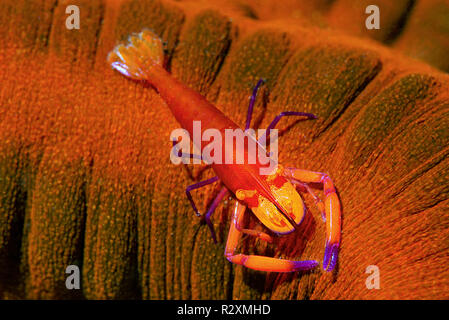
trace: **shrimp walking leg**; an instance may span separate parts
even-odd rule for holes
[[[332,181],[328,175],[324,173],[292,168],[286,168],[284,171],[284,176],[290,179],[306,183],[317,183],[322,184],[325,197],[324,202],[326,221],[326,243],[323,261],[323,268],[328,271],[333,270],[336,264],[338,256],[338,252],[341,236],[341,204],[334,185]]]
[[[313,198],[316,206],[317,206],[321,213],[321,215],[323,222],[326,222],[326,218],[325,207],[323,202],[315,193],[307,183],[296,181],[298,180],[291,180],[292,183],[296,185],[298,185],[304,188]]]
[[[174,155],[181,158],[196,159],[202,160],[202,156],[200,155],[189,153],[184,153],[176,148],[176,141],[173,140],[173,146],[172,151]]]
[[[199,212],[191,195],[191,191],[205,186],[213,183],[219,180],[218,176],[215,176],[215,177],[196,183],[187,187],[185,193],[186,191],[187,198],[188,198],[195,213],[198,217],[201,216],[200,212]]]
[[[249,129],[252,117],[254,106],[258,91],[260,87],[264,82],[264,80],[262,79],[260,79],[254,88],[251,96],[249,105],[247,113],[246,123],[245,126],[245,130]]]
[[[274,129],[275,127],[281,119],[286,116],[300,116],[307,117],[307,119],[315,119],[317,118],[314,114],[310,113],[291,111],[284,111],[275,117],[267,128],[265,133],[265,137],[269,132],[269,130]],[[253,90],[253,92],[251,96],[246,119],[245,130],[249,129],[253,113],[255,101],[257,96],[258,91],[260,87],[265,81],[261,78],[257,83]]]
[[[284,111],[277,115],[272,121],[267,128],[264,134],[259,139],[259,141],[263,141],[270,132],[270,130],[274,129],[279,122],[283,117],[290,116],[302,116],[308,118],[304,120],[308,120],[317,119],[317,118],[318,117],[311,113],[298,112],[294,111]]]
[[[242,234],[242,232],[236,227],[242,222],[246,207],[239,202],[236,202],[236,205],[233,218],[231,224],[225,251],[225,256],[230,262],[242,265],[255,270],[273,272],[292,272],[304,270],[309,270],[315,268],[318,264],[318,262],[314,260],[300,261],[295,261],[262,256],[254,255],[234,254]]]
[[[211,233],[214,243],[217,243],[216,236],[213,226],[213,225],[210,219],[211,216],[219,204],[228,193],[228,189],[225,187],[223,187],[212,203],[207,212],[205,215],[205,220],[211,232]]]
[[[264,241],[271,243],[273,242],[273,239],[269,234],[255,230],[242,228],[241,223],[242,225],[243,214],[241,214],[237,217],[234,213],[233,220],[234,225],[235,223],[235,228],[240,232],[248,235],[256,237]]]

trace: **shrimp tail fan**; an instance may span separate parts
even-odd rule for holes
[[[118,44],[109,54],[107,60],[113,68],[125,76],[135,80],[149,80],[156,69],[163,67],[164,59],[164,50],[162,40],[154,33],[148,29],[144,29],[140,33],[130,35],[126,44]]]

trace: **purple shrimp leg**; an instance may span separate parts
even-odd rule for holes
[[[227,188],[223,187],[218,194],[209,208],[205,216],[205,220],[211,232],[211,233],[214,243],[217,243],[216,236],[213,225],[210,219],[210,218],[212,214],[216,209],[219,204],[227,194],[228,192]]]
[[[195,213],[199,218],[201,215],[196,206],[190,192],[193,190],[200,188],[213,183],[219,180],[218,176],[215,176],[215,177],[199,182],[189,186],[186,188],[186,192],[187,198],[188,198]]]
[[[276,116],[267,128],[265,133],[262,137],[266,136],[270,129],[274,129],[283,116],[303,116],[308,118],[306,119],[317,119],[317,116],[311,113],[298,112],[292,111],[285,111]],[[251,96],[247,114],[245,129],[249,129],[253,113],[254,106],[258,91],[260,87],[265,81],[261,78],[257,83],[253,90],[252,96]]]
[[[174,154],[176,154],[176,151],[177,151],[177,156],[181,158],[188,158],[192,159],[195,158],[201,160],[202,160],[202,157],[203,156],[190,153],[184,153],[180,150],[177,150],[175,151],[176,147],[176,142],[177,141],[173,140],[173,149],[172,149]]]
[[[326,222],[325,206],[323,202],[315,193],[307,183],[300,182],[296,180],[292,179],[289,181],[296,185],[298,185],[305,189],[313,198],[315,202],[316,206],[317,206],[321,213],[322,221],[325,222]]]
[[[211,220],[211,216],[221,201],[225,197],[228,192],[227,188],[223,187],[213,201],[211,205],[205,215],[205,221],[209,228],[211,232],[212,237],[215,243],[217,243],[216,236]],[[196,215],[200,217],[201,215],[197,208],[193,199],[190,192],[193,190],[200,188],[213,183],[219,180],[218,176],[214,177],[189,186],[186,189],[186,194]]]
[[[308,117],[305,120],[317,119],[317,116],[311,113],[298,112],[292,111],[286,111],[282,112],[274,118],[272,122],[270,123],[265,132],[259,139],[259,141],[264,141],[266,137],[270,130],[275,128],[275,127],[281,119],[282,118],[286,116],[299,116]]]
[[[251,96],[247,114],[245,129],[245,130],[249,129],[252,117],[255,102],[256,96],[257,98],[257,93],[260,87],[265,81],[262,79],[260,79],[254,88]]]

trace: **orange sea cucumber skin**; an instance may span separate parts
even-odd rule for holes
[[[1,258],[0,293],[1,298],[40,297],[62,299],[58,286],[65,290],[65,265],[83,262],[82,296],[92,299],[133,297],[151,299],[448,299],[449,283],[447,245],[449,204],[448,200],[449,162],[447,157],[449,76],[372,43],[290,23],[287,29],[280,21],[271,23],[232,16],[232,22],[223,10],[211,9],[216,15],[211,19],[196,20],[197,12],[170,8],[173,2],[141,0],[111,1],[78,0],[84,20],[79,31],[65,29],[65,3],[59,1],[52,18],[48,10],[55,1],[3,0],[0,29],[5,36],[0,56],[2,67],[0,93],[1,171],[7,179],[1,184],[3,201],[1,234],[6,238],[17,220],[8,218],[21,212],[15,197],[18,188],[24,188],[28,195],[25,222],[16,234],[16,242],[2,242],[0,251],[11,244],[22,249],[20,261]],[[250,90],[259,77],[273,80],[262,126],[287,106],[319,115],[324,121],[295,124],[280,140],[283,163],[313,170],[326,169],[335,181],[344,204],[344,232],[338,277],[317,274],[294,276],[264,276],[232,265],[222,257],[223,247],[212,243],[207,228],[194,218],[182,191],[193,178],[169,161],[169,132],[179,126],[162,100],[155,93],[115,75],[105,61],[105,56],[120,36],[139,31],[144,26],[163,32],[172,52],[178,41],[185,46],[171,59],[174,76],[203,93],[237,124],[243,123]],[[306,196],[312,212],[303,224],[310,226],[303,239],[282,239],[283,254],[290,257],[299,254],[307,241],[307,256],[320,258],[325,225],[318,222],[319,214]],[[222,38],[225,32],[189,39],[190,30],[221,30],[218,22],[240,27],[238,36],[227,37],[233,43],[230,50],[223,49],[223,66],[202,50]],[[86,190],[87,219],[78,230],[81,217],[61,207],[54,211],[51,200],[58,196],[69,204],[82,193]],[[380,267],[381,290],[367,290],[365,267],[373,264]],[[218,208],[215,226],[226,225],[229,211],[229,201]],[[201,208],[205,208],[214,194],[214,186],[198,193]],[[21,268],[23,276],[20,280],[2,273]],[[208,178],[212,172],[200,173],[194,168],[193,179]],[[79,172],[77,165],[87,172],[77,192]],[[72,241],[84,230],[83,246]],[[256,250],[265,251],[263,245],[251,242]],[[283,46],[299,39],[299,47]],[[220,74],[209,73],[211,63]],[[218,234],[220,243],[226,231]]]

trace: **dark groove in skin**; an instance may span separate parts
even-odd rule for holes
[[[443,162],[448,157],[449,153],[449,147],[445,147],[447,148],[442,151],[433,157],[429,159],[422,165],[416,168],[412,171],[405,175],[393,185],[390,186],[390,189],[394,189],[396,186],[401,185],[397,190],[389,195],[388,199],[393,199],[397,197],[416,181],[420,179],[428,172],[432,170]],[[364,209],[367,210],[380,204],[377,200],[373,202]],[[361,219],[359,223],[354,226],[359,228],[361,224],[368,221],[369,217],[365,217],[364,219]],[[423,210],[413,213],[414,214],[419,213],[426,210],[430,208],[431,206],[428,208],[424,208]],[[441,200],[436,203],[435,202],[435,206],[442,201],[446,201],[447,199],[444,200]],[[425,167],[427,163],[427,168]]]
[[[238,39],[238,26],[233,26],[232,22],[231,20],[229,31],[229,44],[222,54],[223,56],[219,65],[215,73],[207,91],[205,95],[206,99],[208,97],[210,93],[210,89],[214,86],[220,74],[223,69],[223,66],[225,66],[226,59],[228,59],[234,40],[235,39],[231,36],[234,34]],[[217,83],[217,88],[215,94],[213,98],[207,99],[211,102],[215,103],[218,99],[219,98],[221,89],[221,85]],[[235,32],[232,28],[236,28]]]
[[[81,211],[82,218],[81,219],[82,223],[81,224],[80,238],[77,243],[75,253],[76,251],[77,256],[75,257],[80,259],[78,263],[79,270],[81,275],[83,274],[84,250],[85,244],[86,226],[88,206],[87,198],[88,200],[87,189],[88,187],[87,174],[86,174],[81,188],[82,190],[81,194],[83,207]],[[83,290],[75,290],[73,298],[80,299],[86,299]],[[91,166],[88,171],[89,173],[91,170]]]
[[[447,251],[449,248],[448,246],[444,246],[446,247],[440,247],[441,250],[436,252],[430,253],[432,254],[427,254],[419,258],[411,260],[410,263],[411,264],[418,262],[427,260],[431,257],[437,256]],[[436,205],[432,207],[436,207],[438,205]]]
[[[89,205],[88,200],[89,199],[88,190],[90,182],[90,178],[92,175],[94,164],[94,159],[92,156],[87,164],[85,179],[82,189],[83,199],[83,203],[84,209],[83,207],[82,229],[80,233],[80,241],[78,249],[80,253],[80,263],[79,267],[81,276],[83,275],[84,253],[85,249],[86,235],[87,224],[88,214],[88,209]],[[81,290],[81,294],[84,299],[86,299],[84,291],[85,290]]]
[[[228,45],[223,50],[220,56],[221,59],[217,67],[217,68],[216,72],[212,75],[212,81],[211,81],[208,89],[210,89],[213,85],[217,79],[218,75],[222,69],[226,59],[229,55],[229,53],[232,43],[232,39],[230,36]],[[230,31],[231,33],[232,26],[230,27]],[[207,92],[204,94],[207,95]],[[218,98],[218,94],[217,92],[217,96]]]
[[[185,27],[186,23],[185,22],[186,19],[185,14],[184,14],[180,23],[181,23],[181,27],[179,29],[177,34],[176,35],[176,39],[174,42],[174,44],[172,50],[168,52],[166,52],[166,61],[165,59],[166,65],[166,70],[170,72],[171,74],[171,66],[173,58],[180,42],[180,36],[182,32],[182,31]]]
[[[26,184],[25,169],[26,162],[21,158],[23,155],[23,147],[19,146],[16,156],[18,160],[15,168],[15,172],[18,177],[19,182],[17,188],[17,195],[13,203],[13,207],[15,212],[11,224],[10,239],[8,239],[11,243],[6,245],[6,253],[3,251],[5,247],[2,248],[3,253],[0,260],[1,267],[6,269],[0,270],[0,278],[2,281],[0,288],[0,297],[2,297],[4,292],[13,291],[16,283],[20,282],[21,276],[21,253],[23,248],[23,244],[22,240],[24,233],[25,216],[26,210],[26,205],[29,200],[28,189]],[[2,264],[6,261],[11,263],[9,270]],[[22,290],[15,290],[24,296]]]
[[[407,7],[405,9],[394,28],[388,36],[388,37],[385,41],[385,45],[390,45],[398,39],[405,29],[406,25],[407,24],[415,6],[417,1],[415,0],[410,0]]]
[[[446,199],[440,199],[435,201],[437,202],[430,204],[431,205],[425,207],[420,210],[416,211],[412,211],[408,213],[407,217],[409,217],[417,214],[421,214],[426,211],[439,206],[442,203],[444,203],[448,201],[447,197]]]
[[[365,80],[357,89],[352,96],[340,111],[332,120],[332,121],[317,134],[315,135],[314,140],[318,138],[337,122],[348,108],[360,95],[366,88],[376,77],[381,71],[383,67],[383,63],[379,60],[377,64],[373,70],[373,73],[371,77],[365,79]],[[360,112],[362,109],[361,107],[358,111]]]
[[[391,197],[396,198],[418,179],[419,179],[428,172],[432,170],[439,165],[445,160],[446,160],[449,155],[449,147],[447,147],[438,154],[428,160],[414,170],[409,173],[409,175],[415,172],[419,173],[407,181],[407,177],[408,175],[403,177],[398,183],[404,182],[403,187],[396,192],[392,193]]]
[[[92,62],[93,60],[92,64],[93,68],[95,65],[95,61],[97,61],[97,51],[100,38],[103,27],[103,23],[106,9],[104,4],[102,0],[100,7],[100,11],[99,24],[97,29],[95,33],[95,42],[93,47]]]
[[[145,293],[144,295],[143,288],[143,284],[148,284],[150,280],[148,276],[146,283],[142,283],[144,278],[145,273],[144,268],[147,268],[149,276],[151,273],[151,266],[149,256],[146,260],[145,254],[139,252],[139,243],[137,244],[137,255],[138,271],[142,273],[140,278],[139,275],[138,281],[138,285],[140,289],[140,294],[142,298],[145,294],[147,300],[150,295],[149,288],[145,288]],[[137,242],[139,241],[139,218],[144,219],[144,215],[148,215],[147,220],[150,222],[148,226],[148,233],[151,234],[151,223],[153,216],[152,214],[153,210],[153,202],[151,197],[149,200],[149,204],[148,208],[144,214],[143,210],[139,210],[137,214],[137,221],[136,236]],[[145,239],[141,246],[143,252],[151,252],[151,242],[148,238],[148,244],[145,251]],[[152,195],[156,192],[153,184],[150,185],[152,186],[148,188],[148,194]],[[139,265],[139,255],[141,256],[141,260]],[[138,269],[141,268],[141,270]]]
[[[381,141],[379,143],[378,147],[374,149],[373,150],[370,154],[370,157],[366,160],[364,164],[368,162],[368,163],[373,164],[378,161],[378,160],[382,155],[384,148],[384,142],[390,140],[394,141],[393,137],[397,135],[397,128],[401,128],[399,123],[396,128]],[[432,108],[429,108],[427,113],[423,115],[431,114],[435,112],[438,112],[438,110],[441,106],[442,105],[437,105]],[[402,120],[407,119],[414,116],[414,112],[409,116],[411,117],[404,116]],[[376,156],[376,150],[379,150],[379,148],[381,152],[379,152]],[[408,124],[410,124],[414,121],[409,121]],[[387,145],[388,147],[388,142]]]
[[[50,23],[47,29],[47,33],[43,44],[44,48],[48,48],[49,43],[51,35],[52,30],[53,28],[54,12],[60,1],[56,0],[54,4],[50,9],[50,20],[49,18]]]
[[[382,92],[391,85],[395,83],[396,80],[395,80],[390,79],[385,82],[384,87],[377,92],[371,96],[367,98],[367,99],[364,103],[354,114],[350,119],[350,123],[359,113],[363,111],[364,107],[365,106],[369,104],[374,99]],[[335,136],[335,143],[330,152],[334,152],[337,148],[338,143],[342,136],[344,136],[348,127],[349,126],[344,126]],[[365,88],[371,83],[375,80],[375,78],[381,71],[380,69],[379,72],[373,78],[365,87]],[[357,97],[356,97],[353,102],[355,101]]]
[[[201,228],[201,224],[200,224],[196,226],[196,229],[192,238],[192,244],[190,253],[191,252],[192,252],[191,263],[189,270],[188,277],[187,276],[188,282],[188,288],[190,289],[189,294],[189,298],[187,299],[192,299],[192,289],[191,291],[192,286],[191,281],[191,277],[193,266],[194,261],[193,260],[193,253],[195,249],[195,247],[197,243],[196,239]]]

